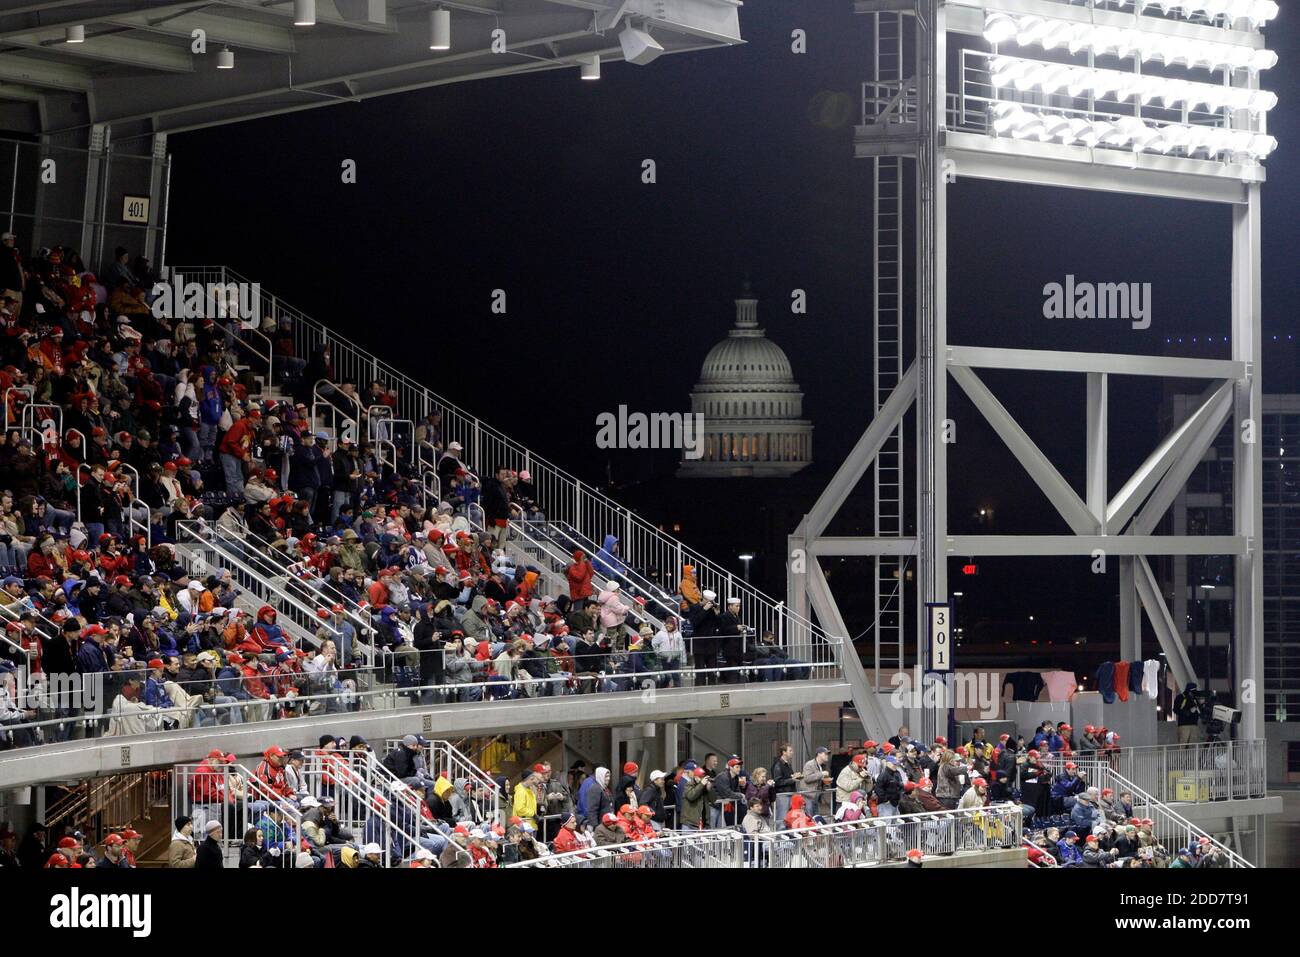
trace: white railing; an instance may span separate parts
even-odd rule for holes
[[[469,793],[460,792],[460,796],[467,801],[473,814],[475,823],[503,823],[501,816],[502,795],[494,778],[448,740],[429,740],[420,755],[426,772],[432,778],[445,777],[450,783],[462,778],[472,784]],[[391,738],[385,741],[386,754],[401,746],[401,739]],[[381,761],[376,759],[382,769],[387,772]]]
[[[184,521],[177,526],[184,526],[187,539],[211,551],[217,557],[241,563],[246,567],[243,578],[253,575],[250,591],[260,596],[263,584],[275,584],[276,592],[267,603],[278,603],[280,592],[293,596],[293,622],[313,634],[317,628],[323,628],[337,638],[341,632],[330,621],[324,620],[303,611],[314,601],[326,606],[343,605],[345,618],[353,625],[360,643],[359,650],[369,666],[374,666],[374,630],[370,614],[356,602],[345,596],[324,596],[317,586],[325,581],[313,567],[290,560],[288,555],[271,547],[269,542],[243,525],[236,530],[227,526]]]
[[[278,809],[282,817],[276,827],[280,831],[279,840],[268,834],[265,848],[280,847],[285,867],[295,867],[302,822],[301,813],[293,802],[271,791],[245,767],[237,764],[223,765],[218,768],[207,768],[202,764],[175,765],[172,777],[172,819],[185,815],[193,818],[193,835],[196,844],[205,839],[207,821],[216,820],[221,823],[223,832],[222,844],[228,864],[238,858],[245,830],[259,826],[269,807]]]
[[[373,842],[381,846],[385,866],[394,866],[420,849],[422,795],[398,781],[370,751],[315,751],[304,754],[303,779],[309,793],[318,799],[332,798],[339,825],[350,831],[357,845]]]
[[[639,869],[690,869],[739,868],[744,866],[745,837],[737,831],[704,831],[691,833],[670,834],[635,843],[610,845],[550,855],[505,866],[524,868]]]
[[[1013,803],[978,808],[865,819],[755,835],[753,848],[747,856],[748,867],[801,868],[863,867],[905,861],[908,850],[919,849],[925,856],[950,855],[957,853],[1019,848],[1023,837],[1023,820],[1021,808]]]
[[[1197,743],[1178,745],[1129,747],[1108,756],[1109,765],[1117,772],[1160,801],[1166,803],[1200,803],[1226,800],[1260,798],[1266,796],[1267,768],[1267,748],[1264,739]]]
[[[758,632],[771,631],[778,644],[799,649],[828,644],[829,638],[820,628],[707,558],[580,480],[479,420],[358,346],[263,290],[263,310],[278,322],[287,317],[294,327],[296,356],[306,359],[319,347],[329,346],[335,381],[351,379],[360,385],[378,379],[396,395],[396,415],[420,423],[432,414],[440,414],[442,442],[459,441],[464,451],[463,460],[480,475],[491,475],[497,467],[531,471],[538,502],[548,518],[567,522],[587,540],[600,544],[608,533],[619,538],[621,561],[644,575],[656,568],[667,580],[681,575],[684,564],[694,566],[698,587],[741,599],[741,620]],[[198,282],[249,282],[225,266],[177,269]]]
[[[200,521],[183,521],[176,524],[176,555],[194,576],[205,577],[220,568],[228,567],[240,588],[276,610],[278,623],[283,629],[290,625],[297,634],[287,636],[293,648],[317,646],[316,629],[322,625],[314,607],[310,607],[289,589],[278,584],[276,580],[282,570],[254,549],[241,550],[219,535],[212,526]]]
[[[1203,838],[1208,839],[1212,845],[1226,860],[1227,866],[1249,868],[1255,867],[1248,860],[1153,796],[1135,783],[1116,771],[1111,765],[1109,755],[1065,757],[1054,754],[1052,764],[1054,772],[1061,772],[1066,761],[1073,761],[1090,786],[1095,786],[1100,790],[1111,789],[1117,797],[1127,792],[1132,796],[1132,817],[1152,821],[1152,833],[1159,843],[1174,853],[1181,848],[1195,846]]]

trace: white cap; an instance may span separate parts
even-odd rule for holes
[[[195,591],[204,591],[204,585],[199,581],[195,580],[191,580],[188,586],[189,589]]]
[[[300,807],[305,808],[311,808],[320,807],[320,803],[318,799],[313,796],[309,795],[301,799]]]
[[[447,450],[452,450],[453,449],[459,451],[463,450],[463,446],[459,442],[453,441],[447,445]]]
[[[664,771],[656,769],[651,772],[648,780],[655,781],[662,779],[666,776]]]
[[[414,855],[415,859],[420,860],[432,860],[434,856],[427,848],[421,848]]]
[[[205,826],[205,831],[209,833],[222,827],[221,821],[216,820],[209,820]]]
[[[618,591],[621,587],[619,582],[615,581],[609,581],[606,586],[609,591]]]
[[[379,844],[372,842],[365,845],[361,848],[361,853],[365,856],[372,854],[378,855],[382,853],[382,849]]]
[[[734,604],[738,605],[741,604],[741,598],[733,596],[727,599],[727,604],[730,605]]]
[[[706,600],[711,601],[715,601],[717,597],[716,592],[707,589],[702,591],[702,597]]]

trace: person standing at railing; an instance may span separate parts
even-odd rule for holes
[[[701,594],[702,601],[689,607],[686,614],[691,624],[691,648],[695,670],[694,680],[697,685],[712,685],[718,683],[717,663],[718,651],[718,639],[721,616],[715,604],[717,596],[712,590],[704,590]]]

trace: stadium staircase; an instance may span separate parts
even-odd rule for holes
[[[570,545],[580,544],[594,556],[607,533],[619,537],[620,555],[647,601],[646,613],[658,621],[671,607],[663,607],[664,591],[643,576],[656,569],[665,579],[675,581],[685,565],[694,566],[698,587],[741,599],[741,619],[758,633],[771,632],[791,656],[803,662],[838,669],[839,654],[847,646],[841,637],[826,635],[819,627],[648,522],[593,488],[279,299],[262,291],[262,312],[276,321],[288,320],[293,330],[295,357],[305,359],[327,345],[337,380],[351,379],[360,385],[378,379],[396,395],[396,408],[382,416],[364,414],[360,406],[321,400],[320,383],[314,384],[313,426],[336,437],[350,429],[351,434],[374,439],[392,463],[400,460],[425,477],[436,463],[434,450],[414,441],[415,426],[431,414],[440,413],[443,442],[459,441],[467,467],[482,477],[498,466],[530,472],[547,520],[530,532],[532,540],[520,544],[524,550],[545,548],[551,576]],[[252,374],[271,384],[276,363],[271,340],[255,328],[230,337]],[[212,284],[252,283],[226,266],[175,268],[188,281]],[[264,396],[278,395],[264,385]]]
[[[1208,833],[1116,771],[1105,757],[1080,757],[1073,759],[1081,772],[1086,773],[1088,784],[1101,790],[1112,789],[1116,795],[1128,792],[1133,796],[1133,818],[1153,820],[1153,836],[1174,854],[1180,848],[1195,846],[1203,838],[1224,856],[1230,867],[1253,868],[1253,864],[1222,840]]]
[[[306,793],[318,799],[332,798],[340,827],[351,832],[358,845],[374,841],[383,849],[385,863],[410,857],[430,829],[421,823],[421,793],[400,782],[382,762],[382,755],[374,751],[310,751],[305,752],[302,778]],[[171,772],[155,772],[170,781],[169,821],[183,814],[195,818],[195,835],[201,838],[207,820],[214,817],[222,821],[227,866],[237,866],[244,830],[261,819],[263,804],[274,804],[283,810],[287,846],[297,847],[293,839],[302,834],[303,812],[269,792],[245,765],[237,763],[202,772],[198,764],[177,765]],[[468,779],[471,783],[469,798],[477,822],[499,822],[501,801],[494,781],[448,741],[430,741],[427,747],[426,767],[432,776],[445,775],[449,780]],[[215,805],[208,800],[214,793],[234,799]],[[397,746],[397,740],[389,740],[384,752]]]

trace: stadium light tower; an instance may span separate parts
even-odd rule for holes
[[[817,559],[829,556],[870,556],[875,564],[874,681],[850,653],[843,662],[860,716],[873,732],[892,726],[884,700],[890,674],[926,662],[927,605],[949,601],[949,556],[1105,555],[1119,567],[1122,659],[1140,659],[1143,610],[1178,682],[1197,679],[1147,556],[1234,555],[1235,674],[1259,681],[1263,657],[1261,442],[1252,441],[1261,418],[1260,208],[1265,160],[1279,145],[1266,126],[1277,99],[1260,81],[1277,62],[1260,29],[1280,12],[1273,0],[856,0],[855,9],[874,18],[875,50],[855,143],[856,156],[872,160],[874,209],[873,381],[876,413],[853,451],[790,538],[788,593],[793,612],[814,614],[830,635],[850,635]],[[1209,359],[981,347],[950,342],[947,323],[948,191],[976,179],[1218,203],[1232,209],[1230,359]],[[951,535],[948,526],[949,379],[962,389],[1068,525],[1071,534]],[[1076,491],[983,382],[976,369],[1077,373],[1086,377],[1086,489]],[[1199,378],[1205,385],[1199,402],[1118,490],[1107,489],[1108,387],[1112,376]],[[1227,421],[1233,423],[1233,530],[1224,536],[1155,535],[1156,526]],[[826,528],[869,468],[874,465],[875,528],[872,536],[827,537]],[[1241,700],[1241,736],[1263,737],[1260,706]],[[910,726],[935,734],[941,708],[908,715]],[[905,276],[904,238],[915,244],[915,276]],[[904,435],[904,416],[914,408],[916,436]]]

